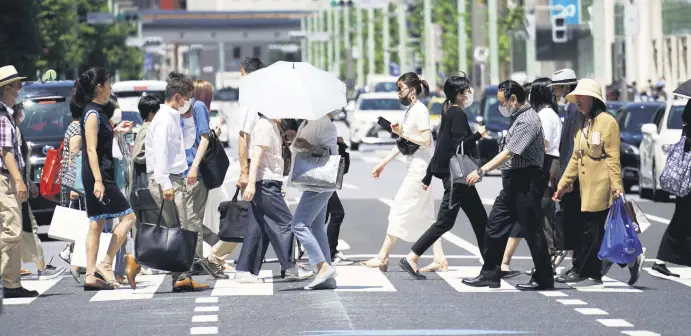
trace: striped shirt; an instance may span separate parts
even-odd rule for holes
[[[544,134],[538,113],[529,105],[526,105],[511,115],[511,125],[506,136],[503,140],[501,151],[506,150],[512,153],[513,157],[502,164],[499,169],[503,171],[532,167],[542,167],[545,153]]]
[[[14,112],[10,107],[0,102],[0,147],[5,148],[11,148],[18,166],[17,168],[21,171],[23,170],[25,166],[24,154],[21,152],[18,132],[12,115]],[[1,156],[0,157],[0,168],[7,170],[9,169],[5,164]]]

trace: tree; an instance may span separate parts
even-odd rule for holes
[[[0,19],[0,44],[2,47],[2,52],[0,52],[0,67],[7,65],[13,65],[20,74],[29,78],[34,78],[36,70],[36,62],[41,52],[41,45],[39,43],[37,21],[30,18],[35,18],[38,11],[37,0],[24,0],[20,1],[7,1],[3,2],[2,11],[2,19]]]

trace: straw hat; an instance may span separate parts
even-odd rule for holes
[[[0,68],[0,87],[13,82],[22,80],[26,78],[27,77],[20,77],[15,67],[10,65],[8,65]]]
[[[602,88],[600,84],[594,80],[589,78],[584,78],[579,81],[574,91],[568,94],[566,97],[567,100],[572,103],[576,103],[576,95],[589,96],[601,101],[601,102],[605,103],[602,94]]]

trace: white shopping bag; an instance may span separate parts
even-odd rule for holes
[[[74,250],[71,256],[71,266],[84,267],[84,269],[87,265],[86,256],[86,233],[79,239],[75,240]],[[110,233],[100,233],[100,239],[96,262],[97,264],[104,259],[108,249],[111,240],[112,234]],[[114,258],[113,265],[117,265],[117,258]],[[83,231],[79,233],[85,233],[88,231]]]
[[[48,233],[48,237],[55,239],[66,241],[74,242],[81,239],[80,231],[88,229],[89,223],[86,211],[59,206],[56,206],[51,222]]]

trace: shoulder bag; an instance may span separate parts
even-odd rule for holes
[[[199,172],[205,185],[209,190],[217,188],[223,185],[226,173],[229,167],[229,160],[223,146],[214,131],[209,131],[209,142],[208,147],[202,158],[199,168]]]
[[[467,185],[466,178],[471,172],[476,171],[478,167],[474,159],[464,153],[463,140],[457,147],[454,154],[449,161],[450,181],[451,195],[453,195],[453,186],[457,183]],[[449,208],[453,207],[451,198],[449,204]]]
[[[676,144],[671,145],[668,151],[668,155],[665,166],[659,178],[661,189],[679,197],[683,197],[691,193],[691,152],[685,152],[684,149],[687,135],[682,137]]]
[[[294,187],[304,190],[319,192],[334,191],[342,188],[343,176],[345,169],[345,159],[340,155],[332,155],[330,152],[322,156],[314,156],[311,152],[303,151],[297,151],[293,155],[291,174],[290,172],[288,185]]]
[[[221,241],[228,242],[242,242],[248,225],[248,219],[249,209],[251,205],[251,201],[237,200],[241,188],[237,188],[235,193],[231,201],[221,202],[218,208],[220,216],[220,222],[218,236]]]

